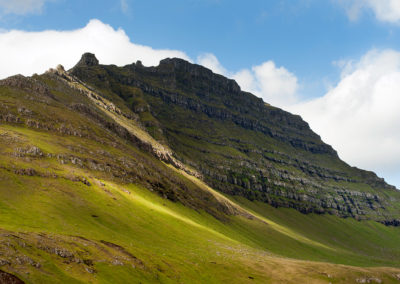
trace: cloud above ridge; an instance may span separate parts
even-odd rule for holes
[[[4,78],[16,74],[31,75],[34,73],[42,73],[51,67],[55,67],[58,63],[64,65],[67,69],[73,67],[78,61],[84,52],[90,52],[95,53],[97,57],[102,64],[108,64],[125,65],[140,60],[147,66],[158,65],[159,61],[167,57],[178,57],[190,60],[190,58],[182,51],[164,49],[154,49],[150,47],[133,43],[122,29],[115,29],[108,25],[96,19],[92,20],[83,28],[70,31],[60,31],[50,30],[38,32],[31,32],[16,30],[6,31],[0,32],[0,62],[2,62],[0,69],[0,78]]]
[[[283,67],[277,67],[273,61],[267,61],[259,65],[254,66],[250,69],[244,69],[234,74],[233,77],[243,89],[252,93],[264,99],[264,101],[276,106],[285,108],[297,102],[298,98],[297,93],[299,86],[297,77],[292,73]]]
[[[37,32],[31,32],[18,30],[0,31],[0,60],[2,64],[0,68],[0,79],[17,74],[29,76],[35,73],[43,73],[51,67],[61,64],[67,69],[73,67],[84,52],[93,52],[102,64],[114,64],[122,66],[140,60],[147,66],[157,66],[160,60],[169,57],[178,57],[194,62],[186,53],[178,50],[158,49],[133,43],[122,29],[116,29],[94,18],[83,28],[67,31],[61,31],[49,30]],[[273,61],[267,61],[259,65],[235,72],[231,72],[224,68],[215,55],[207,52],[198,56],[196,62],[209,68],[215,72],[235,79],[244,90],[251,92],[273,105],[284,107],[297,101],[296,93],[299,86],[296,76],[283,67],[277,67]]]
[[[229,76],[230,74],[222,65],[214,54],[210,53],[202,53],[204,54],[200,54],[197,58],[197,63],[208,68],[214,72],[215,73],[220,74],[225,76]]]
[[[198,63],[210,69],[214,72],[235,79],[242,89],[262,98],[266,102],[279,107],[284,107],[284,108],[297,102],[298,100],[297,92],[299,87],[298,80],[296,76],[283,67],[277,67],[273,61],[267,61],[259,65],[254,66],[249,69],[243,69],[236,72],[229,71],[223,67],[215,55],[209,53],[200,55],[197,59]]]
[[[389,173],[394,174],[400,170],[400,113],[400,52],[393,50],[371,50],[358,61],[354,62],[350,61],[342,65],[342,73],[340,82],[323,96],[314,100],[287,107],[290,111],[300,114],[323,139],[327,143],[333,145],[343,159],[353,165],[383,173]]]

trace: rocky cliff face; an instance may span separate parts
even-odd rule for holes
[[[172,150],[176,158],[201,173],[205,181],[222,192],[233,195],[240,195],[252,200],[258,200],[277,206],[291,207],[305,213],[326,213],[361,219],[372,219],[391,225],[399,224],[400,216],[400,192],[373,173],[354,168],[341,161],[333,148],[323,142],[300,117],[269,105],[253,95],[242,91],[236,82],[216,74],[204,67],[179,59],[165,59],[156,67],[144,67],[140,62],[122,67],[99,65],[93,55],[87,54],[69,73],[90,85],[121,108],[133,113],[152,136],[160,142],[168,145]]]

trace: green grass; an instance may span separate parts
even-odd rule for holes
[[[263,267],[277,265],[281,262],[290,267],[293,263],[286,259],[280,259],[278,255],[302,259],[324,260],[334,262],[351,262],[350,249],[337,252],[308,244],[286,235],[257,220],[251,220],[241,217],[234,217],[226,224],[203,212],[197,212],[181,205],[164,199],[143,188],[132,185],[122,185],[104,181],[105,187],[94,184],[90,187],[69,181],[53,180],[31,177],[20,177],[0,171],[0,206],[1,210],[0,223],[2,228],[11,231],[55,234],[59,236],[77,235],[92,240],[104,240],[119,244],[124,247],[145,263],[146,269],[133,269],[128,266],[115,267],[105,264],[96,264],[96,281],[103,283],[123,283],[130,280],[150,282],[178,282],[219,283],[228,280],[239,283],[250,281],[248,275],[263,282],[271,276]],[[308,228],[300,229],[310,221],[317,223],[321,221],[317,215],[301,216],[297,211],[277,210],[262,204],[249,203],[245,206],[255,206],[259,213],[300,235],[333,247],[340,248],[335,242],[327,242],[327,234],[317,228],[308,233]],[[71,282],[78,279],[88,279],[95,281],[87,272],[78,270],[73,274],[66,273],[62,264],[52,265],[48,264],[38,271],[33,270],[30,277],[23,275],[27,281],[41,279],[43,272],[60,281]],[[347,234],[354,232],[353,223],[348,220],[325,216],[323,220],[327,221],[331,230],[345,230]],[[378,236],[383,233],[388,238],[399,238],[399,230],[391,228],[386,229],[375,223],[367,224],[359,222],[358,229],[368,230],[371,224],[375,227],[376,241],[382,241]],[[398,261],[387,259],[381,263],[359,254],[365,260],[358,262],[353,259],[353,264],[398,266]],[[317,265],[318,271],[326,269],[334,274],[335,268],[322,264],[295,262],[295,266]],[[346,277],[355,273],[352,269],[347,268]],[[357,246],[373,242],[370,237]],[[375,275],[375,270],[367,270],[369,274]],[[289,225],[285,223],[292,218],[293,222]],[[305,275],[291,276],[298,279]],[[385,248],[391,249],[395,242]],[[309,274],[310,280],[317,276]],[[305,220],[298,224],[302,216]],[[293,268],[297,274],[299,268]],[[336,227],[330,225],[336,223]]]
[[[21,104],[35,112],[32,118],[57,126],[62,122],[85,131],[91,135],[82,137],[60,134],[54,127],[47,131],[29,128],[22,124],[0,124],[0,259],[10,260],[11,264],[0,268],[16,275],[28,283],[267,283],[271,282],[308,283],[330,282],[335,283],[348,283],[364,277],[376,277],[388,283],[394,282],[400,271],[400,229],[384,226],[375,222],[359,222],[327,215],[303,214],[291,209],[275,209],[265,204],[238,197],[229,199],[205,185],[199,180],[166,165],[109,130],[105,129],[93,119],[64,107],[69,104],[89,101],[59,84],[52,84],[58,91],[58,101],[46,104],[23,100],[25,95],[11,90],[2,93],[1,102],[7,101],[8,111],[16,113],[16,107]],[[218,158],[222,155],[240,155],[234,147],[212,143],[204,147]],[[92,266],[68,260],[43,247],[66,249],[82,259],[91,259]],[[25,148],[37,145],[44,153],[43,158],[29,155],[18,157],[14,155],[17,147]],[[85,162],[82,166],[61,163],[56,155],[75,156]],[[162,196],[172,187],[171,182],[182,190],[175,192],[182,202],[174,202]],[[113,167],[114,171],[92,170],[89,166],[94,160]],[[124,171],[142,172],[135,182],[124,180]],[[27,263],[17,263],[16,257],[28,257],[41,264],[39,268]],[[191,146],[196,146],[195,137],[185,140],[189,155]],[[35,169],[35,176],[20,175],[21,169]],[[227,208],[234,208],[238,215],[227,215],[221,212]],[[157,181],[165,188],[157,195]],[[140,132],[137,125],[132,125],[133,131]],[[120,246],[108,247],[104,241]],[[82,178],[87,179],[91,185],[83,184]],[[127,256],[127,252],[135,256],[137,260]],[[114,264],[117,258],[123,265]],[[130,123],[124,118],[120,123]],[[87,272],[89,267],[96,272]],[[220,137],[213,137],[215,143]]]
[[[253,267],[247,267],[250,260],[242,257],[240,252],[253,253],[268,252],[268,257],[280,255],[292,258],[367,266],[399,266],[399,246],[397,242],[400,232],[399,228],[391,228],[372,222],[358,222],[352,219],[342,219],[332,216],[304,215],[294,210],[284,209],[275,209],[263,203],[254,203],[244,199],[237,200],[244,207],[266,218],[267,222],[272,221],[289,230],[290,234],[283,233],[272,226],[255,219],[251,220],[240,216],[233,217],[227,222],[221,222],[204,212],[192,210],[180,204],[168,201],[141,187],[133,185],[125,185],[103,180],[105,187],[100,186],[94,173],[83,171],[70,165],[61,166],[51,159],[44,158],[29,161],[30,166],[48,164],[47,171],[57,167],[59,174],[65,171],[73,171],[77,174],[87,176],[93,185],[89,187],[81,183],[59,178],[55,179],[51,178],[18,176],[5,170],[0,170],[0,222],[2,228],[10,231],[43,232],[61,235],[78,235],[89,239],[112,241],[121,245],[149,264],[150,269],[135,277],[148,277],[154,281],[176,281],[172,278],[179,276],[181,280],[192,281],[196,279],[200,282],[214,280],[218,282],[231,276],[232,271],[241,271],[245,268],[250,273],[262,273]],[[46,151],[62,151],[61,145],[71,145],[78,144],[87,146],[100,147],[82,139],[58,136],[54,136],[50,143],[40,132],[7,126],[1,130],[23,138],[25,143],[39,145]],[[113,279],[107,274],[114,270],[105,265],[99,265],[97,277],[102,278],[104,268],[104,279]],[[129,269],[120,268],[119,276],[115,279],[125,280],[133,276]],[[14,166],[27,167],[25,159],[14,159]],[[58,268],[49,266],[49,273],[54,273],[54,277],[60,277]],[[194,263],[199,266],[198,271],[192,271]],[[214,279],[216,273],[222,278]],[[213,263],[223,263],[221,267]],[[304,238],[313,242],[304,242]]]

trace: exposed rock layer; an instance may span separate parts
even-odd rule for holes
[[[371,218],[390,225],[396,225],[400,214],[396,204],[399,199],[399,192],[373,173],[350,167],[339,159],[336,151],[322,141],[300,117],[271,106],[249,93],[241,91],[236,82],[214,73],[208,69],[180,59],[165,59],[156,67],[144,67],[140,62],[122,67],[97,65],[91,66],[79,64],[71,70],[71,74],[97,89],[101,94],[122,107],[129,108],[138,116],[140,121],[157,140],[168,145],[174,152],[178,159],[194,168],[204,176],[204,180],[217,189],[229,194],[246,196],[248,199],[264,201],[275,206],[291,207],[305,213],[327,213],[360,219]]]

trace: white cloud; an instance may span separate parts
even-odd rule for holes
[[[324,96],[308,102],[298,104],[288,108],[291,111],[299,114],[309,123],[313,130],[320,134],[323,140],[337,149],[341,158],[353,165],[389,175],[400,170],[400,57],[400,52],[392,50],[371,50],[357,62],[351,62],[343,65],[342,80]]]
[[[223,75],[229,75],[229,72],[222,66],[217,58],[214,54],[209,53],[205,53],[200,55],[197,57],[197,63],[208,68],[214,72],[215,73]]]
[[[348,15],[351,20],[357,20],[362,11],[368,9],[372,10],[378,20],[386,22],[396,23],[400,22],[400,0],[335,0],[345,7]]]
[[[297,93],[299,86],[298,81],[296,76],[283,67],[277,67],[273,61],[268,61],[257,66],[253,66],[251,70],[247,69],[242,70],[233,75],[234,78],[244,90],[251,92],[260,97],[266,102],[279,107],[286,107],[297,102]]]
[[[376,15],[377,18],[382,21],[393,22],[397,22],[397,24],[400,20],[400,1],[396,0],[369,0],[368,3],[369,5],[373,10]]]
[[[0,78],[4,78],[16,74],[30,75],[34,73],[41,73],[58,64],[64,65],[67,69],[73,67],[78,61],[84,52],[93,52],[102,64],[108,64],[125,65],[140,60],[147,66],[154,65],[158,65],[159,61],[167,57],[177,57],[188,59],[190,58],[183,52],[174,50],[158,50],[150,47],[132,43],[129,38],[122,29],[116,30],[98,20],[91,20],[84,28],[71,31],[53,31],[31,32],[14,30],[0,33]]]
[[[52,0],[0,0],[0,10],[2,14],[13,14],[22,15],[32,13],[37,13],[41,11],[43,6],[45,2],[48,2]]]
[[[299,87],[297,77],[292,73],[283,67],[277,67],[273,61],[269,61],[265,62],[260,65],[254,66],[250,69],[244,69],[236,72],[229,71],[223,67],[215,55],[210,53],[199,55],[196,62],[210,69],[214,72],[235,79],[242,89],[260,97],[266,102],[272,105],[280,107],[286,107],[297,102],[297,91]]]

